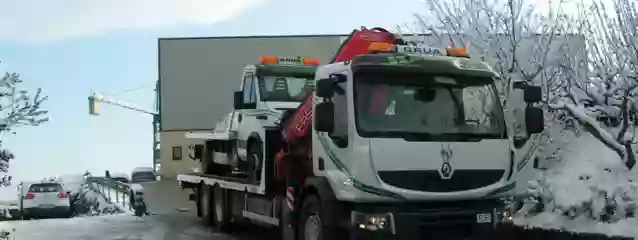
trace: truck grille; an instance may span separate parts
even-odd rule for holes
[[[451,179],[442,179],[436,170],[419,170],[397,171],[379,171],[378,174],[381,180],[387,184],[404,189],[417,191],[436,192],[449,192],[464,191],[484,187],[500,181],[506,171],[502,170],[467,170],[459,169],[454,171]]]

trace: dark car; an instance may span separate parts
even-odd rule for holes
[[[147,182],[156,181],[157,179],[156,175],[153,170],[152,168],[142,167],[138,167],[140,168],[136,168],[132,171],[131,178],[131,183]]]

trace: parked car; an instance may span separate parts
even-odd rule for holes
[[[128,175],[124,173],[115,173],[111,174],[111,179],[117,181],[119,181],[123,183],[129,183],[130,181]]]
[[[157,179],[156,175],[152,167],[138,167],[134,169],[133,170],[131,176],[131,182],[134,183],[145,182],[156,181]]]
[[[37,218],[60,217],[71,217],[71,202],[69,197],[69,193],[60,182],[42,182],[40,183],[34,183],[29,185],[28,192],[23,197],[22,215],[24,219]]]

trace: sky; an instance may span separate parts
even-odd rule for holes
[[[86,169],[100,175],[106,170],[128,173],[136,166],[152,166],[152,116],[120,108],[103,105],[100,116],[89,116],[87,98],[92,91],[99,91],[142,107],[153,109],[154,85],[157,78],[157,37],[231,36],[242,35],[299,34],[346,34],[363,25],[370,27],[379,26],[392,29],[398,24],[413,23],[412,13],[423,12],[425,8],[419,0],[396,0],[391,2],[379,0],[327,0],[319,1],[297,0],[144,0],[0,0],[0,62],[0,70],[19,73],[24,83],[22,87],[33,92],[39,86],[50,99],[43,105],[51,117],[50,122],[37,127],[16,128],[16,135],[3,137],[3,144],[17,155],[10,167],[9,174],[13,176],[14,182],[36,180],[49,176],[83,173]],[[15,197],[15,187],[2,189],[0,198]]]

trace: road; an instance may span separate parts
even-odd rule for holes
[[[16,221],[0,222],[0,230],[12,232],[15,228],[12,240],[49,240],[54,239],[77,240],[217,240],[250,240],[264,239],[264,234],[270,234],[264,229],[252,228],[230,235],[214,232],[212,228],[202,224],[195,214],[194,204],[188,200],[188,191],[181,189],[176,181],[161,181],[142,184],[144,188],[149,210],[153,215],[142,217],[136,217],[131,214],[126,214],[92,217],[81,217],[69,219],[46,219],[30,221]]]
[[[237,233],[232,236],[214,232],[211,228],[204,226],[191,215],[186,213],[174,213],[169,215],[161,214],[140,218],[129,215],[116,215],[92,217],[84,217],[68,219],[50,219],[26,221],[0,222],[0,229],[11,232],[15,229],[14,235],[16,240],[47,240],[54,239],[77,240],[232,240],[244,240],[263,239],[263,237],[258,237],[253,233]]]

